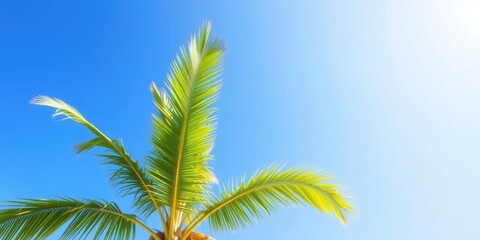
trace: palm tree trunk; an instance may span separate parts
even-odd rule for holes
[[[161,240],[165,240],[165,234],[163,232],[159,231],[157,231],[156,233],[156,237],[157,235],[160,239]],[[154,240],[156,239],[152,236],[150,236],[149,240]]]
[[[215,240],[214,238],[210,237],[207,235],[197,232],[193,232],[185,239],[188,240]],[[160,231],[157,231],[156,234],[161,240],[176,240],[175,238],[169,239],[167,239],[164,233]],[[152,237],[150,237],[149,240],[156,240]],[[179,240],[181,236],[174,236],[178,238]]]

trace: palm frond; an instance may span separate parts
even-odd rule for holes
[[[151,139],[154,149],[148,158],[148,164],[152,178],[157,182],[156,191],[161,203],[171,207],[170,223],[179,217],[178,211],[187,212],[193,211],[193,204],[202,203],[206,200],[205,193],[210,190],[209,184],[217,180],[206,162],[212,159],[210,152],[213,147],[215,125],[213,125],[215,109],[210,106],[217,100],[220,83],[221,62],[224,47],[221,41],[217,39],[209,39],[210,26],[207,22],[197,35],[192,38],[187,49],[182,48],[179,55],[171,66],[171,72],[167,78],[167,92],[160,92],[153,83],[151,87],[157,112],[153,117],[153,127]]]
[[[310,169],[298,167],[287,169],[280,165],[273,165],[263,170],[259,171],[247,181],[242,180],[238,187],[230,187],[223,189],[220,196],[215,198],[212,205],[199,214],[193,221],[191,229],[194,229],[199,223],[208,218],[210,225],[215,231],[234,230],[240,227],[244,227],[259,219],[264,212],[269,215],[276,211],[279,206],[286,206],[294,204],[298,204],[303,205],[307,204],[312,206],[321,212],[335,215],[342,223],[346,223],[345,213],[353,213],[354,209],[347,201],[347,197],[340,193],[338,185],[329,183],[331,178],[329,176]]]
[[[94,239],[130,239],[135,236],[136,227],[137,225],[148,231],[150,235],[155,233],[138,220],[135,215],[124,214],[115,203],[103,201],[87,200],[77,200],[69,198],[62,198],[58,199],[28,199],[9,202],[8,208],[0,210],[0,239],[43,239],[47,237],[64,225],[66,227],[60,239],[84,239],[90,235]]]
[[[76,148],[77,153],[82,153],[96,147],[106,148],[107,152],[99,155],[105,159],[103,163],[115,166],[111,176],[111,181],[117,188],[121,194],[129,195],[133,195],[135,199],[135,206],[143,215],[148,216],[157,209],[159,212],[157,203],[151,189],[152,182],[145,169],[136,161],[132,159],[125,149],[121,142],[109,138],[86,119],[78,110],[59,99],[45,96],[37,96],[30,102],[33,104],[51,107],[57,109],[53,116],[64,116],[64,119],[70,119],[81,124],[91,131],[96,136],[88,141],[78,144]]]

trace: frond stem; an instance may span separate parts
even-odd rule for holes
[[[193,81],[189,81],[189,90],[190,92],[188,100],[186,103],[184,116],[182,124],[180,139],[179,148],[178,147],[177,166],[175,176],[173,192],[172,197],[170,221],[169,230],[170,234],[175,232],[175,226],[174,222],[176,219],[177,210],[176,210],[178,190],[178,182],[180,175],[180,167],[183,154],[185,139],[186,131],[188,124],[189,111],[191,106],[193,92],[195,85],[198,65],[199,65],[203,56],[203,52],[200,57],[196,63],[193,67],[193,70],[191,76]]]
[[[116,152],[120,154],[123,159],[125,159],[128,164],[133,171],[139,178],[142,184],[153,204],[156,210],[160,216],[162,223],[165,227],[165,220],[163,215],[155,199],[152,194],[151,190],[145,182],[142,176],[139,172],[137,172],[135,168],[128,159],[128,158],[124,153],[124,152],[119,149],[112,141],[110,138],[109,138],[102,132],[97,128],[91,124],[90,123],[91,130],[99,136],[103,138],[106,142],[108,142],[111,148],[115,149]]]
[[[123,214],[113,211],[111,211],[103,208],[101,209],[97,209],[95,210],[101,211],[119,216],[124,218],[127,220],[132,222],[136,224],[142,228],[146,231],[156,240],[161,240],[152,229],[151,229],[141,222],[135,219],[136,218],[129,217]]]

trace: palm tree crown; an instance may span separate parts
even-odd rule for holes
[[[91,123],[76,109],[59,99],[45,96],[35,97],[31,103],[56,108],[55,116],[61,116],[84,125],[93,135],[93,139],[76,145],[76,152],[82,153],[98,147],[106,150],[99,154],[104,163],[114,167],[110,179],[116,189],[124,196],[132,195],[134,215],[125,213],[112,201],[64,198],[52,199],[26,199],[9,202],[7,208],[0,211],[0,239],[41,239],[47,237],[64,225],[62,239],[80,238],[109,239],[129,239],[133,237],[138,226],[145,231],[155,240],[191,240],[209,237],[194,231],[201,223],[207,221],[214,231],[225,231],[247,226],[264,215],[274,213],[279,206],[297,204],[310,205],[319,211],[336,216],[342,223],[346,223],[345,214],[354,211],[347,198],[339,192],[339,186],[330,182],[330,177],[318,171],[299,167],[287,168],[283,165],[275,164],[257,172],[248,180],[242,179],[238,186],[229,185],[216,192],[211,189],[218,182],[208,163],[214,157],[210,154],[214,144],[215,121],[215,109],[211,106],[218,98],[224,48],[223,42],[216,38],[209,38],[210,24],[206,23],[190,41],[187,48],[182,48],[172,65],[166,83],[166,90],[159,90],[152,82],[151,87],[156,111],[153,115],[153,126],[150,140],[154,148],[143,163],[134,160],[127,152],[121,141],[110,138]],[[157,231],[145,224],[145,219],[158,214],[163,232]]]

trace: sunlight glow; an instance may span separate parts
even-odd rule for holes
[[[480,1],[474,0],[460,0],[453,3],[452,9],[453,13],[452,20],[456,21],[456,25],[458,26],[458,32],[464,35],[463,37],[471,38],[474,40],[480,40]]]

